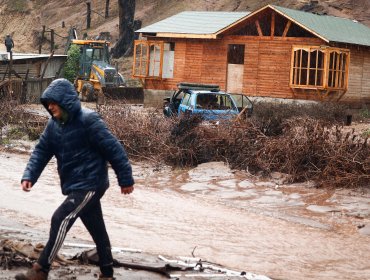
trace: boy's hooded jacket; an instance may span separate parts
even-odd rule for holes
[[[128,160],[126,153],[116,137],[114,137],[98,114],[94,111],[82,108],[76,92],[73,85],[67,79],[57,79],[51,83],[41,96],[41,102],[49,112],[47,102],[52,101],[56,103],[63,109],[66,119],[65,123],[54,118],[50,118],[31,156],[22,178],[22,181],[27,180],[31,181],[33,185],[36,183],[42,171],[51,158],[55,156],[57,160],[58,171],[61,183],[62,193],[67,194],[75,190],[85,190],[104,191],[109,185],[107,167],[109,161],[117,176],[120,187],[131,186],[134,184],[131,166]]]

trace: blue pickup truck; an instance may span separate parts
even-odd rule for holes
[[[248,97],[242,94],[232,94],[221,91],[218,85],[184,83],[180,83],[178,86],[178,90],[173,93],[172,97],[166,98],[163,111],[165,115],[169,117],[175,115],[180,116],[186,114],[190,115],[193,114],[201,115],[204,120],[220,120],[231,119],[237,116],[243,109],[247,116],[251,116],[253,109],[253,103],[248,98]]]

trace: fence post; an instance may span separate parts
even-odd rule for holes
[[[43,24],[42,36],[41,34],[41,39],[39,47],[39,54],[41,54],[42,50],[42,44],[44,40],[46,26],[44,25]]]
[[[86,28],[89,29],[91,25],[91,4],[90,2],[86,2],[87,8],[87,24]]]
[[[54,29],[51,29],[50,34],[51,32],[51,47],[50,45],[51,50],[50,50],[52,53],[55,47],[54,33]]]
[[[109,16],[109,2],[111,1],[107,0],[106,1],[105,16],[106,20]]]
[[[10,53],[9,69],[9,94],[11,95],[13,94],[12,89],[12,82],[11,78],[12,68],[13,60],[12,51],[10,51],[9,55]]]

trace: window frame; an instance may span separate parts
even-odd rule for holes
[[[175,47],[175,42],[170,42],[151,40],[135,40],[134,45],[134,57],[132,73],[133,77],[149,79],[155,79],[174,78],[172,77],[165,77],[164,69],[165,49],[167,43],[169,48],[172,51]]]
[[[349,66],[350,60],[350,51],[347,49],[324,46],[293,46],[292,50],[290,72],[290,79],[289,84],[291,88],[296,89],[331,90],[329,91],[341,90],[346,91],[348,87]],[[311,58],[313,53],[317,52],[316,59],[312,66]],[[314,74],[314,84],[310,83],[312,80],[310,75]],[[306,52],[307,61],[304,61],[303,55]],[[319,53],[323,55],[319,64]],[[329,82],[329,78],[332,78],[331,83]],[[332,55],[335,59],[331,59]],[[302,73],[305,77],[302,78]]]
[[[133,77],[144,78],[162,78],[163,51],[163,47],[164,43],[163,41],[136,40],[135,39],[134,46],[134,54],[133,73]],[[158,75],[155,74],[156,66],[158,66]],[[159,52],[159,61],[157,58],[157,49]],[[154,63],[151,68],[151,62]],[[153,47],[153,53],[151,51]]]

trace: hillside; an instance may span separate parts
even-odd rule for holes
[[[57,53],[63,53],[69,27],[76,26],[80,36],[85,33],[90,37],[94,37],[103,31],[110,31],[113,43],[118,39],[118,1],[110,1],[110,16],[107,20],[102,16],[105,12],[105,1],[91,0],[91,6],[93,10],[91,28],[86,31],[86,1],[76,0],[0,0],[0,8],[1,36],[12,34],[15,44],[14,52],[38,52],[38,40],[44,24],[47,30],[54,29],[56,33],[55,37]],[[305,0],[249,0],[245,1],[239,0],[235,1],[225,0],[201,0],[197,1],[189,0],[178,1],[174,0],[137,0],[135,18],[142,21],[142,27],[185,10],[232,11],[252,11],[267,4],[273,4],[312,12],[325,13],[331,15],[355,19],[370,27],[370,0],[321,0],[317,1]],[[43,45],[43,53],[48,53],[50,46],[47,41]],[[5,47],[1,43],[0,50],[5,51]],[[61,27],[64,21],[65,27]]]

